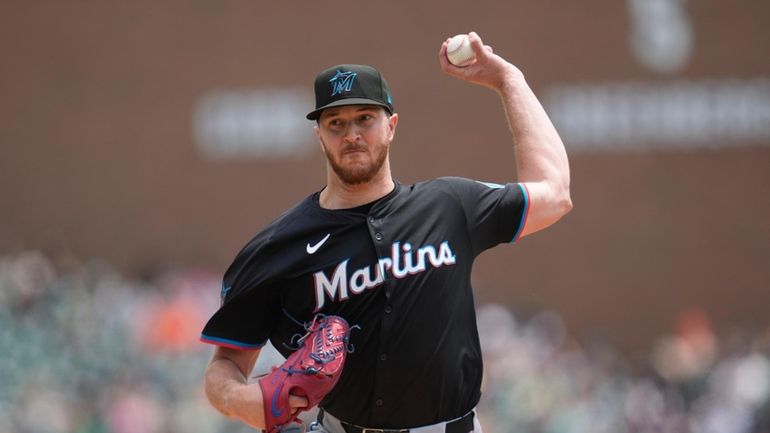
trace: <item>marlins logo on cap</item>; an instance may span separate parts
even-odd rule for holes
[[[332,67],[325,70],[318,74],[315,80],[315,86],[316,108],[305,117],[311,120],[317,120],[324,109],[337,106],[354,105],[376,105],[384,107],[392,114],[394,110],[390,91],[386,82],[380,73],[373,66],[346,64]]]
[[[351,91],[354,81],[357,76],[357,72],[343,72],[338,70],[329,82],[332,84],[332,91],[331,95],[332,97],[343,92],[347,92]]]

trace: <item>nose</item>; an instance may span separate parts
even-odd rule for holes
[[[347,142],[354,143],[358,140],[360,136],[360,132],[356,125],[352,121],[346,129],[343,138]]]

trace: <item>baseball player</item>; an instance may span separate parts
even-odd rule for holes
[[[211,404],[225,415],[264,430],[268,419],[283,410],[275,404],[279,394],[265,395],[259,384],[248,380],[261,348],[269,340],[285,357],[292,353],[304,325],[319,314],[340,316],[357,328],[350,333],[350,349],[337,384],[319,404],[318,420],[311,428],[332,433],[365,433],[369,430],[421,433],[463,433],[482,431],[473,410],[480,398],[482,362],[470,277],[475,256],[498,244],[515,242],[556,222],[571,209],[568,160],[561,139],[519,69],[493,52],[475,32],[468,35],[477,60],[462,69],[447,62],[447,40],[439,50],[440,66],[446,74],[496,91],[501,98],[513,138],[518,183],[495,184],[462,178],[443,178],[403,185],[392,178],[388,154],[399,122],[386,81],[375,68],[361,65],[339,65],[321,72],[315,79],[316,108],[306,118],[316,121],[315,134],[327,160],[327,183],[258,233],[239,253],[223,277],[222,305],[203,329],[201,340],[217,346],[205,373],[205,389]],[[307,409],[311,402],[299,391],[285,402],[293,413]]]

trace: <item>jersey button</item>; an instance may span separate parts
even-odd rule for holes
[[[379,355],[381,356],[379,357],[380,361],[386,361],[387,359],[387,354],[383,353]]]
[[[380,398],[375,401],[375,405],[379,407],[383,406],[384,402],[383,399]]]
[[[375,233],[375,240],[379,242],[380,241],[382,241],[383,237],[383,236],[380,232],[376,232],[378,233]]]
[[[386,306],[384,310],[386,314],[390,314],[392,311],[392,310],[391,306]]]
[[[374,224],[375,220],[376,219],[372,216],[370,216],[368,217],[368,221],[370,224]]]

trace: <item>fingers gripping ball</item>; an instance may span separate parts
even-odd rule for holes
[[[446,53],[449,62],[458,67],[464,67],[470,65],[476,58],[467,34],[458,34],[449,40]]]
[[[266,428],[267,433],[276,433],[286,424],[298,420],[299,413],[317,406],[336,384],[342,371],[347,354],[351,351],[349,343],[350,326],[342,317],[317,315],[310,325],[306,325],[307,332],[297,343],[302,345],[281,365],[272,369],[270,373],[258,379],[263,397]],[[306,397],[309,405],[293,414],[289,404],[289,394]]]

